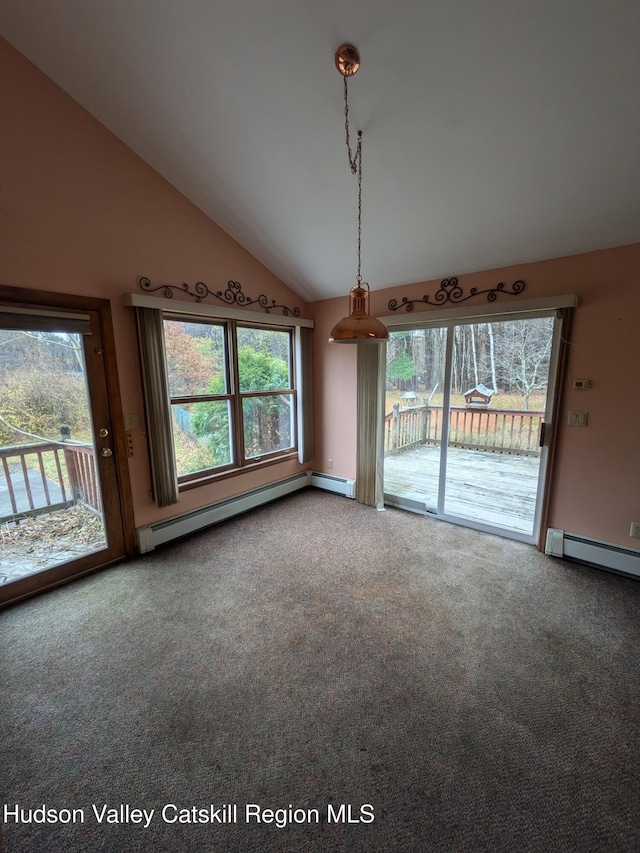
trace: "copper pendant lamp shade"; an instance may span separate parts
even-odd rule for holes
[[[340,47],[335,55],[336,67],[344,78],[345,130],[351,173],[358,176],[358,236],[357,255],[358,261],[356,283],[349,292],[349,314],[337,323],[330,333],[329,343],[377,343],[389,340],[389,333],[383,323],[370,316],[369,309],[370,289],[368,283],[362,281],[361,272],[361,224],[362,202],[362,131],[358,131],[358,140],[355,155],[351,152],[349,131],[347,79],[357,72],[360,66],[360,59],[357,49],[351,45],[345,44]]]
[[[378,343],[389,339],[388,330],[380,321],[369,316],[369,285],[365,282],[358,282],[351,289],[349,295],[349,315],[338,322],[331,331],[328,342],[337,343]]]

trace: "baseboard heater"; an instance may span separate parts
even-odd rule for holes
[[[610,571],[632,577],[640,580],[640,551],[624,548],[620,546],[571,534],[559,529],[549,528],[547,532],[545,553],[582,563],[593,567]]]
[[[337,477],[322,473],[312,472],[310,479],[310,485],[324,490],[333,492],[344,496],[348,498],[355,499],[355,480]]]
[[[187,535],[245,512],[311,485],[308,471],[288,478],[181,516],[176,518],[138,529],[137,534],[139,553],[147,553],[157,546]]]

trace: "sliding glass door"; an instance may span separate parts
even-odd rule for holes
[[[543,434],[552,402],[559,323],[553,312],[486,322],[458,322],[391,332],[387,355],[384,478],[386,503],[533,542],[537,535],[546,456]]]
[[[444,327],[435,328],[429,327],[391,333],[387,349],[387,363],[384,443],[385,459],[385,499],[407,508],[437,512],[438,506],[443,428],[443,402],[446,385],[446,366],[448,329]]]

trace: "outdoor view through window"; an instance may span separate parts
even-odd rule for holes
[[[97,477],[81,334],[0,329],[0,583],[7,583],[106,546],[99,485]]]
[[[166,357],[175,452],[178,476],[186,476],[212,469],[222,471],[283,454],[295,448],[295,391],[293,383],[291,330],[259,328],[239,325],[232,321],[210,322],[164,319]]]
[[[393,332],[387,348],[384,490],[396,504],[446,517],[462,519],[525,537],[533,537],[542,460],[541,434],[545,416],[552,351],[554,316],[478,323],[455,324]],[[447,363],[447,344],[451,353]]]

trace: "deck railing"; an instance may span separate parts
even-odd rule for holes
[[[92,445],[54,442],[33,444],[0,448],[0,484],[6,487],[9,501],[2,501],[0,512],[0,524],[19,516],[37,515],[81,503],[97,511],[102,511]]]
[[[450,407],[449,446],[521,455],[536,456],[540,455],[540,436],[544,415],[543,411],[499,410],[459,407]],[[397,403],[385,418],[384,446],[386,455],[423,444],[439,444],[442,436],[443,410],[441,406],[422,405],[401,409]]]

